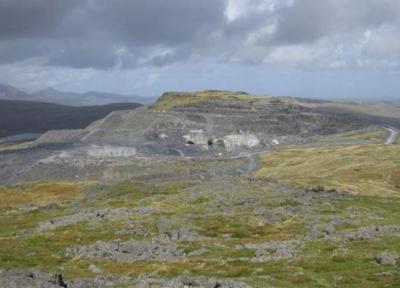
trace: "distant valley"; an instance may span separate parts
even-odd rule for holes
[[[106,116],[113,111],[122,110],[132,110],[142,105],[135,103],[120,103],[97,106],[90,106],[78,107],[39,102],[8,100],[0,100],[0,138],[13,135],[27,133],[41,133],[55,129],[77,129],[84,128],[93,122]]]

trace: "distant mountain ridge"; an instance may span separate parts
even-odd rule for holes
[[[132,103],[149,104],[153,102],[154,98],[148,97],[143,97],[135,95],[126,95],[111,93],[92,91],[81,93],[59,91],[53,88],[49,88],[32,93],[27,93],[9,85],[4,85],[0,84],[0,99],[7,100],[30,101],[46,102],[64,105],[79,106],[86,106],[103,105],[115,103]]]
[[[19,100],[28,100],[32,98],[32,96],[24,92],[9,85],[4,85],[0,84],[0,99]]]

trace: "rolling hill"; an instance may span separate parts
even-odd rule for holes
[[[378,125],[392,126],[400,129],[400,106],[399,101],[394,100],[392,101],[370,102],[346,102],[313,100],[300,98],[286,97],[296,104],[311,108],[322,112],[325,112],[348,115],[356,119]]]
[[[41,102],[24,101],[0,100],[0,137],[4,137],[24,133],[40,133],[55,129],[77,129],[86,127],[94,121],[102,118],[114,111],[134,109],[142,105],[135,103],[119,103],[100,106],[72,107],[74,106],[61,105]]]
[[[74,106],[103,105],[113,103],[136,103],[147,104],[151,103],[155,99],[148,97],[143,97],[135,95],[125,95],[113,93],[107,93],[103,92],[91,91],[83,93],[65,92],[57,90],[52,88],[49,88],[33,93],[34,98],[42,101],[60,104],[70,105]]]
[[[114,93],[91,91],[83,93],[67,92],[61,91],[51,88],[49,88],[32,93],[28,93],[9,85],[0,84],[0,99],[5,100],[31,101],[52,103],[56,104],[76,106],[87,106],[104,105],[114,103],[132,103],[149,104],[153,102],[155,98],[147,97],[143,97],[135,95],[125,95]]]

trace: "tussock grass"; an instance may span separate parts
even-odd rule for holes
[[[335,135],[320,137],[320,141],[324,142],[341,141],[363,140],[370,141],[374,143],[375,144],[383,144],[387,136],[388,132],[384,129],[379,129],[372,131],[359,133],[352,135],[339,136]]]
[[[329,216],[353,220],[354,224],[335,224],[335,231],[373,225],[399,224],[400,214],[400,197],[389,198],[359,195],[333,201],[310,202],[312,209],[304,214],[286,214],[278,221],[265,221],[264,215],[274,211],[283,213],[305,207],[303,202],[287,193],[274,191],[267,181],[245,181],[239,178],[224,178],[219,181],[230,181],[228,187],[211,185],[205,181],[152,181],[146,182],[132,181],[88,186],[81,190],[81,185],[64,183],[34,183],[1,189],[14,189],[20,193],[43,193],[59,200],[59,195],[75,195],[71,191],[85,191],[84,205],[78,202],[66,202],[58,207],[50,209],[19,208],[19,205],[43,203],[36,199],[0,209],[0,269],[21,268],[33,268],[44,271],[59,272],[68,280],[79,277],[95,277],[89,266],[94,264],[102,270],[104,275],[137,277],[144,273],[151,273],[152,277],[162,277],[171,278],[180,275],[202,276],[220,278],[240,278],[254,287],[363,287],[396,287],[400,285],[398,266],[383,266],[376,264],[375,257],[384,250],[400,254],[399,237],[391,235],[372,240],[339,243],[318,239],[304,240],[304,246],[293,259],[258,263],[251,261],[258,250],[240,248],[240,244],[248,243],[259,244],[271,241],[282,241],[299,239],[310,230],[304,222],[315,219],[322,223],[329,223]],[[347,189],[350,183],[361,190],[364,179],[372,179],[375,186],[381,185],[395,194],[396,177],[382,177],[397,167],[397,146],[372,145],[359,147],[300,149],[262,155],[262,171],[269,168],[268,173],[258,176],[266,179],[278,168],[278,172],[274,177],[287,181],[293,176],[296,185],[328,185],[332,179],[334,188]],[[127,263],[104,259],[91,259],[83,257],[68,257],[65,253],[66,249],[74,245],[89,245],[97,241],[128,240],[132,239],[149,240],[158,234],[157,225],[162,218],[169,219],[178,221],[172,229],[180,227],[190,227],[207,238],[180,242],[178,246],[188,254],[202,248],[208,249],[202,255],[189,255],[184,259],[170,262],[158,261],[142,261]],[[138,214],[129,219],[121,219],[96,223],[80,222],[46,231],[35,230],[39,222],[75,212],[77,208],[100,207],[141,207],[145,206],[158,208],[155,213],[145,216]],[[136,221],[151,232],[145,236],[135,235],[135,229],[125,226],[127,221]],[[237,206],[236,196],[245,193],[251,199],[257,196],[254,206]],[[222,206],[214,201],[227,197]],[[365,163],[376,169],[363,170]],[[321,162],[313,157],[322,158]]]
[[[54,183],[46,182],[48,183],[31,183],[18,186],[0,187],[0,209],[25,205],[45,205],[50,203],[66,201],[72,200],[80,195],[80,185],[69,183],[60,182]]]
[[[272,178],[282,180],[292,185],[307,187],[318,185],[323,185],[327,188],[333,188],[343,191],[347,191],[356,194],[363,195],[389,197],[387,196],[400,197],[400,148],[396,145],[365,145],[363,146],[340,147],[326,148],[314,148],[296,149],[280,152],[265,154],[261,156],[261,168],[256,174],[257,177],[265,179]]]
[[[306,275],[313,280],[311,283],[319,283],[322,285],[316,287],[398,287],[400,280],[398,272],[392,273],[396,267],[388,267],[377,265],[375,259],[376,255],[383,251],[400,252],[398,243],[399,237],[385,237],[377,240],[367,241],[360,241],[350,242],[344,245],[335,244],[323,241],[312,241],[308,243],[302,253],[302,256],[291,264],[301,267]],[[310,284],[305,287],[314,287]]]

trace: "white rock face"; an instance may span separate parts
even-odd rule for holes
[[[69,151],[65,151],[45,158],[38,161],[38,163],[45,164],[55,163],[56,164],[71,164],[82,167],[86,165],[99,163],[100,161],[109,160],[121,160],[121,158],[125,158],[132,157],[136,155],[136,149],[132,147],[105,146],[100,146],[92,145],[83,149],[79,149]]]
[[[128,157],[135,156],[136,154],[136,149],[132,147],[123,147],[103,146],[92,146],[88,149],[87,153],[89,157],[98,158],[111,158]]]
[[[222,138],[216,139],[212,139],[214,143],[218,142],[223,141],[226,150],[230,152],[235,150],[239,148],[252,148],[256,147],[260,145],[260,139],[256,135],[246,132],[242,132],[239,134],[227,135]],[[187,141],[190,141],[204,149],[208,149],[209,143],[210,138],[206,136],[203,130],[191,130],[188,134],[184,136]]]
[[[260,145],[260,140],[256,135],[244,132],[240,133],[242,134],[232,135],[228,135],[222,138],[223,142],[224,140],[225,147],[227,151],[232,151],[239,148],[243,147],[250,148],[256,147]]]
[[[273,145],[276,145],[280,144],[279,140],[277,139],[273,139],[272,142]]]
[[[209,138],[207,137],[206,136],[203,130],[190,130],[189,133],[190,134],[184,135],[184,138],[188,141],[190,141],[204,149],[208,149],[208,142]]]

